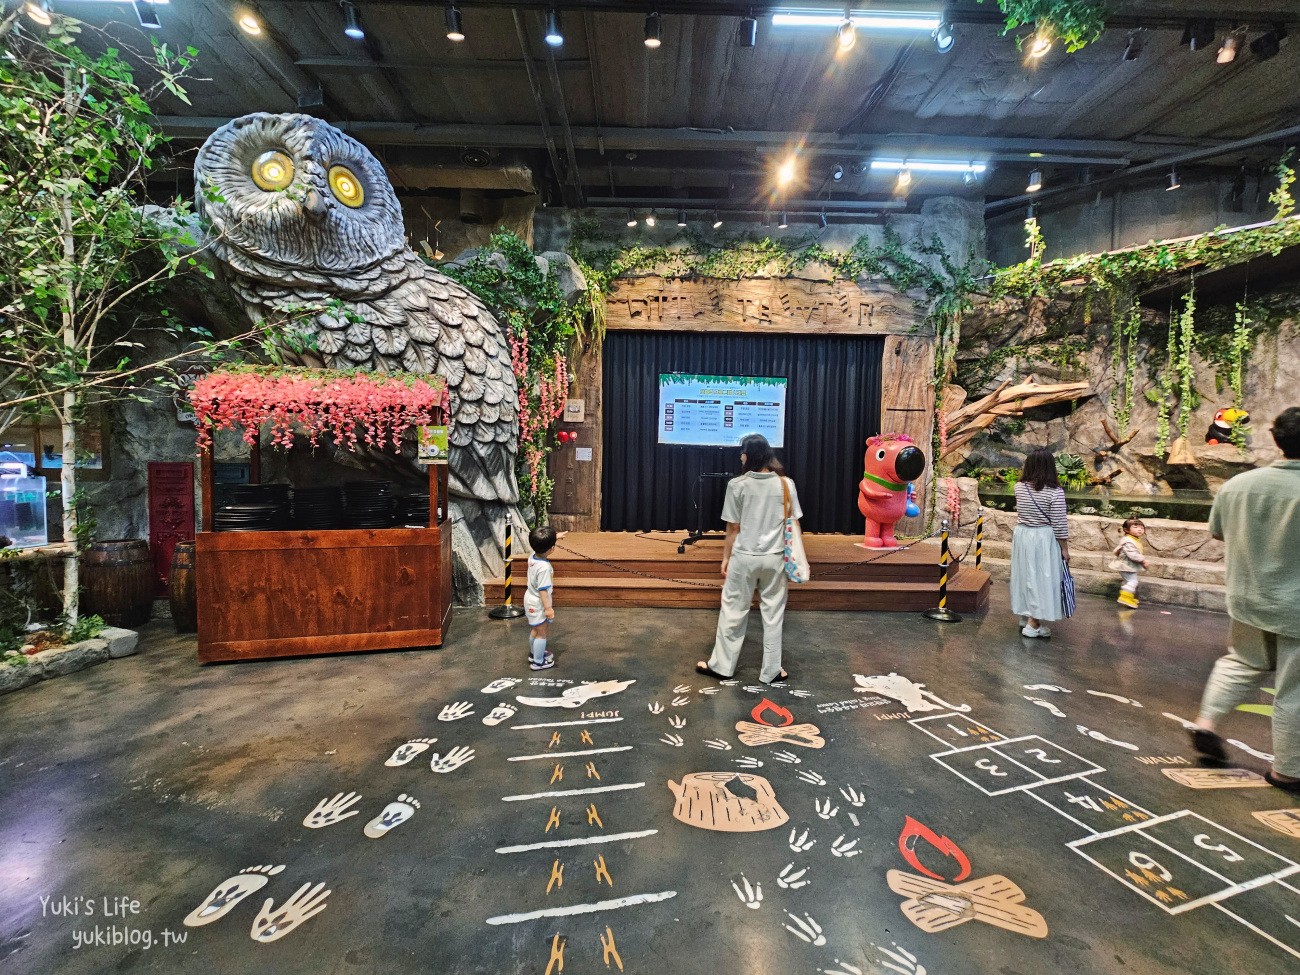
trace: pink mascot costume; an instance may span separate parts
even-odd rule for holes
[[[883,434],[866,440],[865,471],[859,486],[858,508],[866,519],[865,535],[862,547],[870,549],[890,549],[898,547],[894,534],[894,525],[907,511],[909,483],[920,477],[925,468],[925,457],[909,436],[901,434]]]

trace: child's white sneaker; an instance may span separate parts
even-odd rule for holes
[[[541,663],[534,662],[530,662],[530,668],[534,671],[549,669],[555,666],[555,659],[553,655],[548,652]]]
[[[1048,628],[1044,627],[1033,628],[1028,626],[1024,626],[1021,631],[1022,636],[1030,638],[1050,638],[1051,632]]]

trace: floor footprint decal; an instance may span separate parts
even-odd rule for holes
[[[487,726],[494,726],[498,725],[514,716],[518,709],[517,706],[503,702],[498,704],[491,712],[482,719],[482,723]]]
[[[402,793],[395,802],[390,802],[378,816],[367,824],[363,830],[364,835],[373,839],[381,838],[394,828],[409,820],[421,806],[419,800]]]
[[[183,921],[186,926],[197,927],[212,923],[222,918],[243,900],[269,883],[269,879],[286,869],[283,865],[259,865],[246,868],[239,873],[222,881],[212,891]]]
[[[388,767],[399,767],[408,763],[415,757],[427,750],[432,744],[437,742],[437,738],[422,738],[410,740],[398,747],[389,758],[383,764]]]
[[[275,908],[273,899],[267,899],[255,919],[249,935],[256,942],[264,944],[273,942],[284,936],[306,921],[325,910],[326,902],[332,891],[324,890],[325,884],[320,882],[313,888],[309,882],[298,889],[293,896],[283,903],[280,908]]]

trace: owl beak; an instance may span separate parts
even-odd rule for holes
[[[314,189],[309,189],[302,203],[303,210],[314,219],[321,219],[327,214],[329,207],[324,195]]]

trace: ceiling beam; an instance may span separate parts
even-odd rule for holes
[[[807,8],[824,10],[838,6],[827,0],[785,0],[781,2],[750,2],[746,0],[550,0],[457,0],[460,8],[515,9],[542,11],[557,8],[563,12],[601,12],[639,15],[655,11],[663,15],[690,15],[743,17],[749,14],[762,17],[776,10]],[[1163,5],[1144,3],[1139,6],[1153,8],[1142,14],[1116,12],[1106,17],[1107,28],[1130,29],[1137,27],[1183,29],[1188,19],[1201,18],[1240,22],[1261,25],[1274,22],[1300,26],[1300,13],[1293,7],[1289,9],[1279,0],[1276,7],[1245,12],[1224,2],[1187,2],[1171,0]],[[953,23],[1000,25],[1006,20],[995,4],[949,4],[946,11]],[[936,0],[891,0],[888,7],[893,10],[934,12]],[[365,0],[369,5],[428,7],[428,0]],[[868,0],[857,0],[855,8],[869,9]],[[279,0],[285,3],[320,2],[316,0]]]
[[[497,72],[510,73],[527,71],[523,60],[518,59],[449,61],[445,60],[403,60],[387,59],[375,61],[348,56],[315,56],[298,58],[295,63],[299,66],[325,72],[355,73],[385,71],[416,71],[426,74],[484,74]],[[555,69],[562,72],[588,71],[590,62],[585,58],[556,60]]]
[[[1049,200],[1063,201],[1074,197],[1093,194],[1106,187],[1142,176],[1167,173],[1172,167],[1200,162],[1266,145],[1281,145],[1300,138],[1300,124],[1208,148],[1185,152],[1131,167],[1103,177],[1074,185],[1024,194],[987,203],[985,209],[986,216],[992,216]]]
[[[571,129],[575,148],[608,151],[746,151],[762,153],[786,150],[793,138],[803,139],[805,155],[845,157],[872,153],[916,156],[921,153],[961,159],[1113,166],[1162,157],[1172,149],[1216,150],[1225,144],[1218,140],[1133,142],[1129,141],[1018,137],[975,137],[922,134],[795,133],[783,131],[754,131],[683,128],[603,127],[576,126]],[[423,146],[474,146],[529,148],[545,147],[553,134],[548,118],[541,134],[535,125],[424,124],[366,120],[335,123],[353,136],[379,144]],[[222,117],[159,116],[159,122],[169,135],[181,138],[203,138],[230,119]]]

